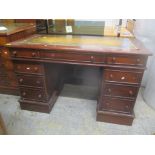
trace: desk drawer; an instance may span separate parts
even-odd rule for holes
[[[81,54],[71,53],[55,52],[40,52],[40,56],[43,58],[55,60],[58,60],[71,61],[87,62],[91,62],[94,57],[86,54]]]
[[[21,90],[20,91],[22,99],[33,100],[42,101],[46,101],[47,99],[47,97],[44,92],[43,89],[34,89],[23,87],[19,89]]]
[[[108,69],[104,71],[104,78],[106,81],[113,82],[127,83],[134,84],[139,84],[141,81],[143,73],[141,72],[132,72],[121,70],[112,70]]]
[[[101,105],[102,110],[114,111],[119,112],[128,113],[132,113],[133,105],[134,105],[134,101],[130,100],[120,99],[107,97],[103,97],[103,101]]]
[[[44,82],[43,77],[34,76],[26,75],[17,75],[18,82],[20,86],[26,85],[24,86],[38,87],[43,87],[44,86]]]
[[[38,52],[34,50],[20,49],[14,49],[16,50],[11,50],[10,53],[11,53],[11,57],[16,58],[39,58],[39,52]]]
[[[43,66],[40,64],[25,63],[15,63],[15,72],[19,73],[23,73],[38,74],[43,74],[44,72]]]
[[[105,94],[104,92],[105,96],[123,97],[121,98],[135,98],[137,95],[138,91],[138,87],[123,85],[107,84],[105,84],[105,89],[104,87]]]
[[[107,59],[107,63],[110,64],[125,65],[130,65],[141,66],[145,66],[146,64],[147,57],[146,59],[146,57],[138,56],[130,56],[126,55],[128,56],[108,56]]]

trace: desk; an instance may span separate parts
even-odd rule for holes
[[[96,117],[97,121],[101,121],[121,124],[132,125],[134,114],[133,110],[145,68],[148,56],[152,54],[148,52],[138,40],[125,38],[83,36],[61,35],[33,35],[33,36],[17,41],[6,44],[10,53],[11,58],[13,61],[20,88],[21,99],[19,101],[22,109],[30,110],[49,113],[51,110],[63,86],[65,80],[64,79],[70,75],[69,71],[69,67],[78,65],[82,67],[84,66],[95,67],[99,68],[100,73],[99,90],[99,94],[97,97],[98,102],[96,111],[97,115]]]
[[[19,94],[19,90],[18,89],[16,77],[13,71],[13,65],[11,61],[10,60],[8,52],[5,50],[4,49],[4,44],[8,43],[9,42],[14,41],[19,39],[24,38],[31,35],[35,33],[35,25],[33,24],[26,24],[22,23],[18,24],[19,23],[3,24],[5,23],[1,24],[8,29],[6,30],[0,30],[0,93],[10,94],[14,94],[15,95]]]

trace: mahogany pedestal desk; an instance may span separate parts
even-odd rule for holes
[[[132,125],[134,117],[134,106],[141,83],[147,60],[149,55],[151,55],[138,40],[134,39],[109,37],[82,36],[62,35],[33,35],[33,36],[17,41],[6,44],[10,53],[11,58],[14,64],[14,70],[17,76],[20,89],[21,99],[19,100],[21,108],[22,109],[49,113],[54,105],[66,78],[69,76],[69,67],[78,65],[82,67],[84,66],[95,67],[99,68],[100,72],[99,91],[99,95],[96,97],[98,102],[96,111],[97,115],[96,120],[100,121],[128,125]]]
[[[19,91],[17,82],[16,77],[13,71],[13,65],[11,59],[10,61],[9,53],[4,49],[4,45],[9,42],[17,40],[23,38],[27,37],[35,33],[36,31],[35,25],[33,24],[20,23],[20,24],[17,23],[5,24],[4,23],[1,25],[7,28],[6,30],[0,30],[0,93],[18,95],[19,93]]]

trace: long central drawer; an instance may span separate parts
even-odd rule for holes
[[[83,54],[73,53],[57,52],[53,52],[41,51],[40,53],[40,57],[46,59],[66,61],[79,62],[85,62],[100,63],[105,63],[105,56],[92,55],[88,54]]]

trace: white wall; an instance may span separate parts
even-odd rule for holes
[[[147,20],[136,20],[136,23],[134,32],[136,37],[143,42],[146,47],[153,53],[153,56],[149,58],[147,65],[147,68],[149,68],[145,71],[142,83],[142,87],[143,85],[145,87],[144,91],[143,96],[147,104],[148,104],[154,108],[155,108],[155,60],[154,62],[155,58],[155,20],[151,20],[145,19]]]

